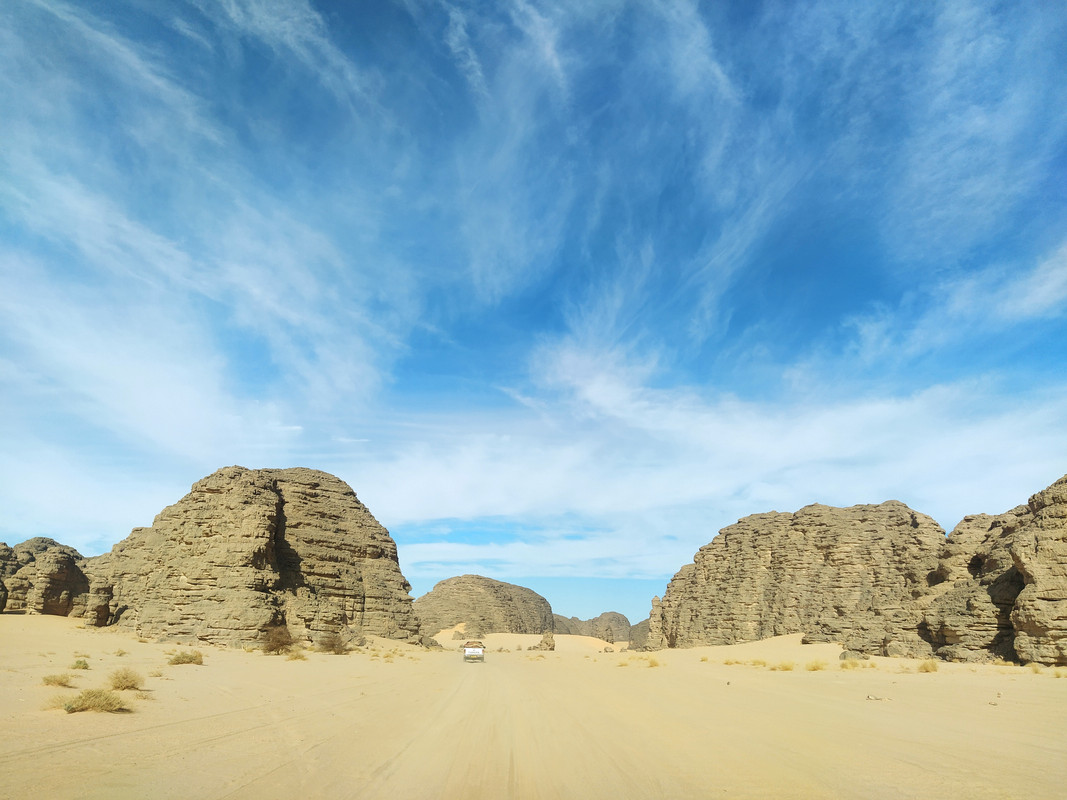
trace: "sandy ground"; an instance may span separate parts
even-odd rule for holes
[[[836,645],[801,645],[796,636],[743,645],[643,654],[601,652],[606,643],[584,637],[557,636],[557,652],[539,653],[516,649],[537,643],[538,636],[491,635],[485,664],[464,664],[456,651],[432,652],[384,640],[344,657],[309,652],[305,660],[201,646],[205,665],[167,665],[175,645],[141,642],[120,632],[82,628],[76,619],[0,614],[0,797],[7,798],[535,798],[1054,798],[1067,794],[1067,670],[940,664],[937,673],[920,672],[916,661],[873,658],[874,668],[840,670]],[[114,714],[44,710],[53,696],[107,685],[109,673],[124,666],[144,675],[144,692],[122,692],[133,711]],[[42,677],[67,672],[75,689],[44,687]],[[67,669],[79,657],[91,665],[89,670]],[[791,672],[772,668],[793,661]]]

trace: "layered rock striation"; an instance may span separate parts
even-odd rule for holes
[[[136,528],[109,553],[90,562],[91,589],[85,614],[96,622],[133,628],[143,636],[205,641],[233,645],[259,641],[270,628],[285,626],[295,641],[315,642],[332,636],[360,640],[365,633],[403,640],[418,635],[408,584],[399,569],[395,542],[343,481],[326,473],[305,468],[252,470],[228,466],[195,483],[187,496],[158,514],[150,528]]]
[[[726,528],[673,577],[662,599],[654,598],[649,620],[648,647],[673,647],[735,643],[790,633],[805,633],[805,641],[834,641],[855,652],[878,655],[936,656],[956,661],[986,661],[998,658],[1067,665],[1067,475],[1021,505],[1000,515],[966,516],[947,538],[933,520],[896,501],[844,509],[813,505],[792,514],[767,513],[749,516]]]
[[[886,654],[920,654],[930,650],[917,631],[922,614],[914,602],[928,589],[945,533],[936,522],[897,501],[840,508],[812,504],[794,513],[768,513],[749,516],[726,528],[673,577],[662,600],[654,599],[649,622],[649,647],[682,647],[706,644],[730,644],[792,633],[805,633],[811,641],[839,641],[851,649]]]
[[[465,623],[467,635],[482,635],[490,633],[525,633],[540,634],[553,632],[553,614],[550,605],[546,599],[530,589],[478,575],[464,575],[447,579],[436,584],[432,590],[414,601],[414,608],[421,622],[423,635],[433,636],[443,630]]]

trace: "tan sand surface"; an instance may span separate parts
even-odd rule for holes
[[[188,647],[142,642],[116,631],[85,629],[74,619],[4,614],[0,616],[0,797],[5,798],[580,798],[1055,798],[1067,793],[1067,682],[1050,669],[940,664],[937,673],[920,672],[916,661],[874,658],[875,668],[840,670],[836,645],[803,646],[796,635],[744,645],[651,653],[602,653],[605,643],[586,637],[556,636],[556,652],[529,652],[539,636],[490,634],[485,664],[464,664],[455,650],[432,652],[380,639],[345,657],[311,653],[303,660],[203,646],[204,666],[166,664],[171,654]],[[53,696],[106,685],[108,673],[124,666],[144,675],[144,693],[123,692],[133,711],[121,715],[43,710]],[[42,676],[68,672],[76,689],[42,686]],[[90,670],[67,670],[76,657],[87,660]],[[808,671],[807,664],[822,660],[827,668]],[[793,661],[793,670],[770,669]]]

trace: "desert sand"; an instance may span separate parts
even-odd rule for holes
[[[0,623],[0,798],[609,798],[934,798],[1062,798],[1067,784],[1067,678],[1067,670],[939,663],[937,672],[921,672],[917,660],[873,658],[871,668],[841,669],[837,645],[802,645],[798,635],[741,645],[643,653],[602,652],[607,643],[587,637],[557,636],[555,652],[530,652],[540,636],[490,634],[485,664],[465,664],[454,649],[437,652],[378,638],[347,656],[308,653],[305,660],[203,646],[204,665],[168,665],[169,657],[190,647],[140,641],[121,631],[83,628],[80,619],[2,614]],[[144,675],[143,692],[124,691],[129,713],[69,713],[48,706],[55,696],[107,685],[109,673],[124,666]],[[42,685],[44,675],[70,674],[72,690]],[[68,669],[78,657],[90,664],[88,671]],[[771,669],[792,661],[793,670]]]

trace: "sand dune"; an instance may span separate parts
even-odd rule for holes
[[[404,798],[646,798],[705,797],[1024,798],[1061,796],[1067,781],[1067,683],[1050,670],[940,663],[937,673],[918,672],[918,661],[873,658],[876,668],[840,670],[836,645],[800,645],[797,635],[737,646],[638,654],[601,652],[606,643],[586,637],[557,636],[556,652],[528,652],[540,637],[502,634],[485,637],[490,650],[484,664],[464,664],[454,651],[434,652],[377,639],[364,652],[338,656],[310,653],[304,661],[204,646],[204,666],[166,664],[176,646],[138,641],[116,631],[81,628],[77,619],[0,614],[0,796],[24,798],[264,798],[315,797]],[[124,666],[146,676],[143,695],[125,691],[132,713],[104,714],[42,710],[53,695],[106,685],[109,672]],[[76,689],[42,686],[42,676],[68,671]],[[90,670],[66,669],[79,656],[90,664]],[[793,661],[793,670],[770,669]],[[826,669],[806,669],[821,660]]]

